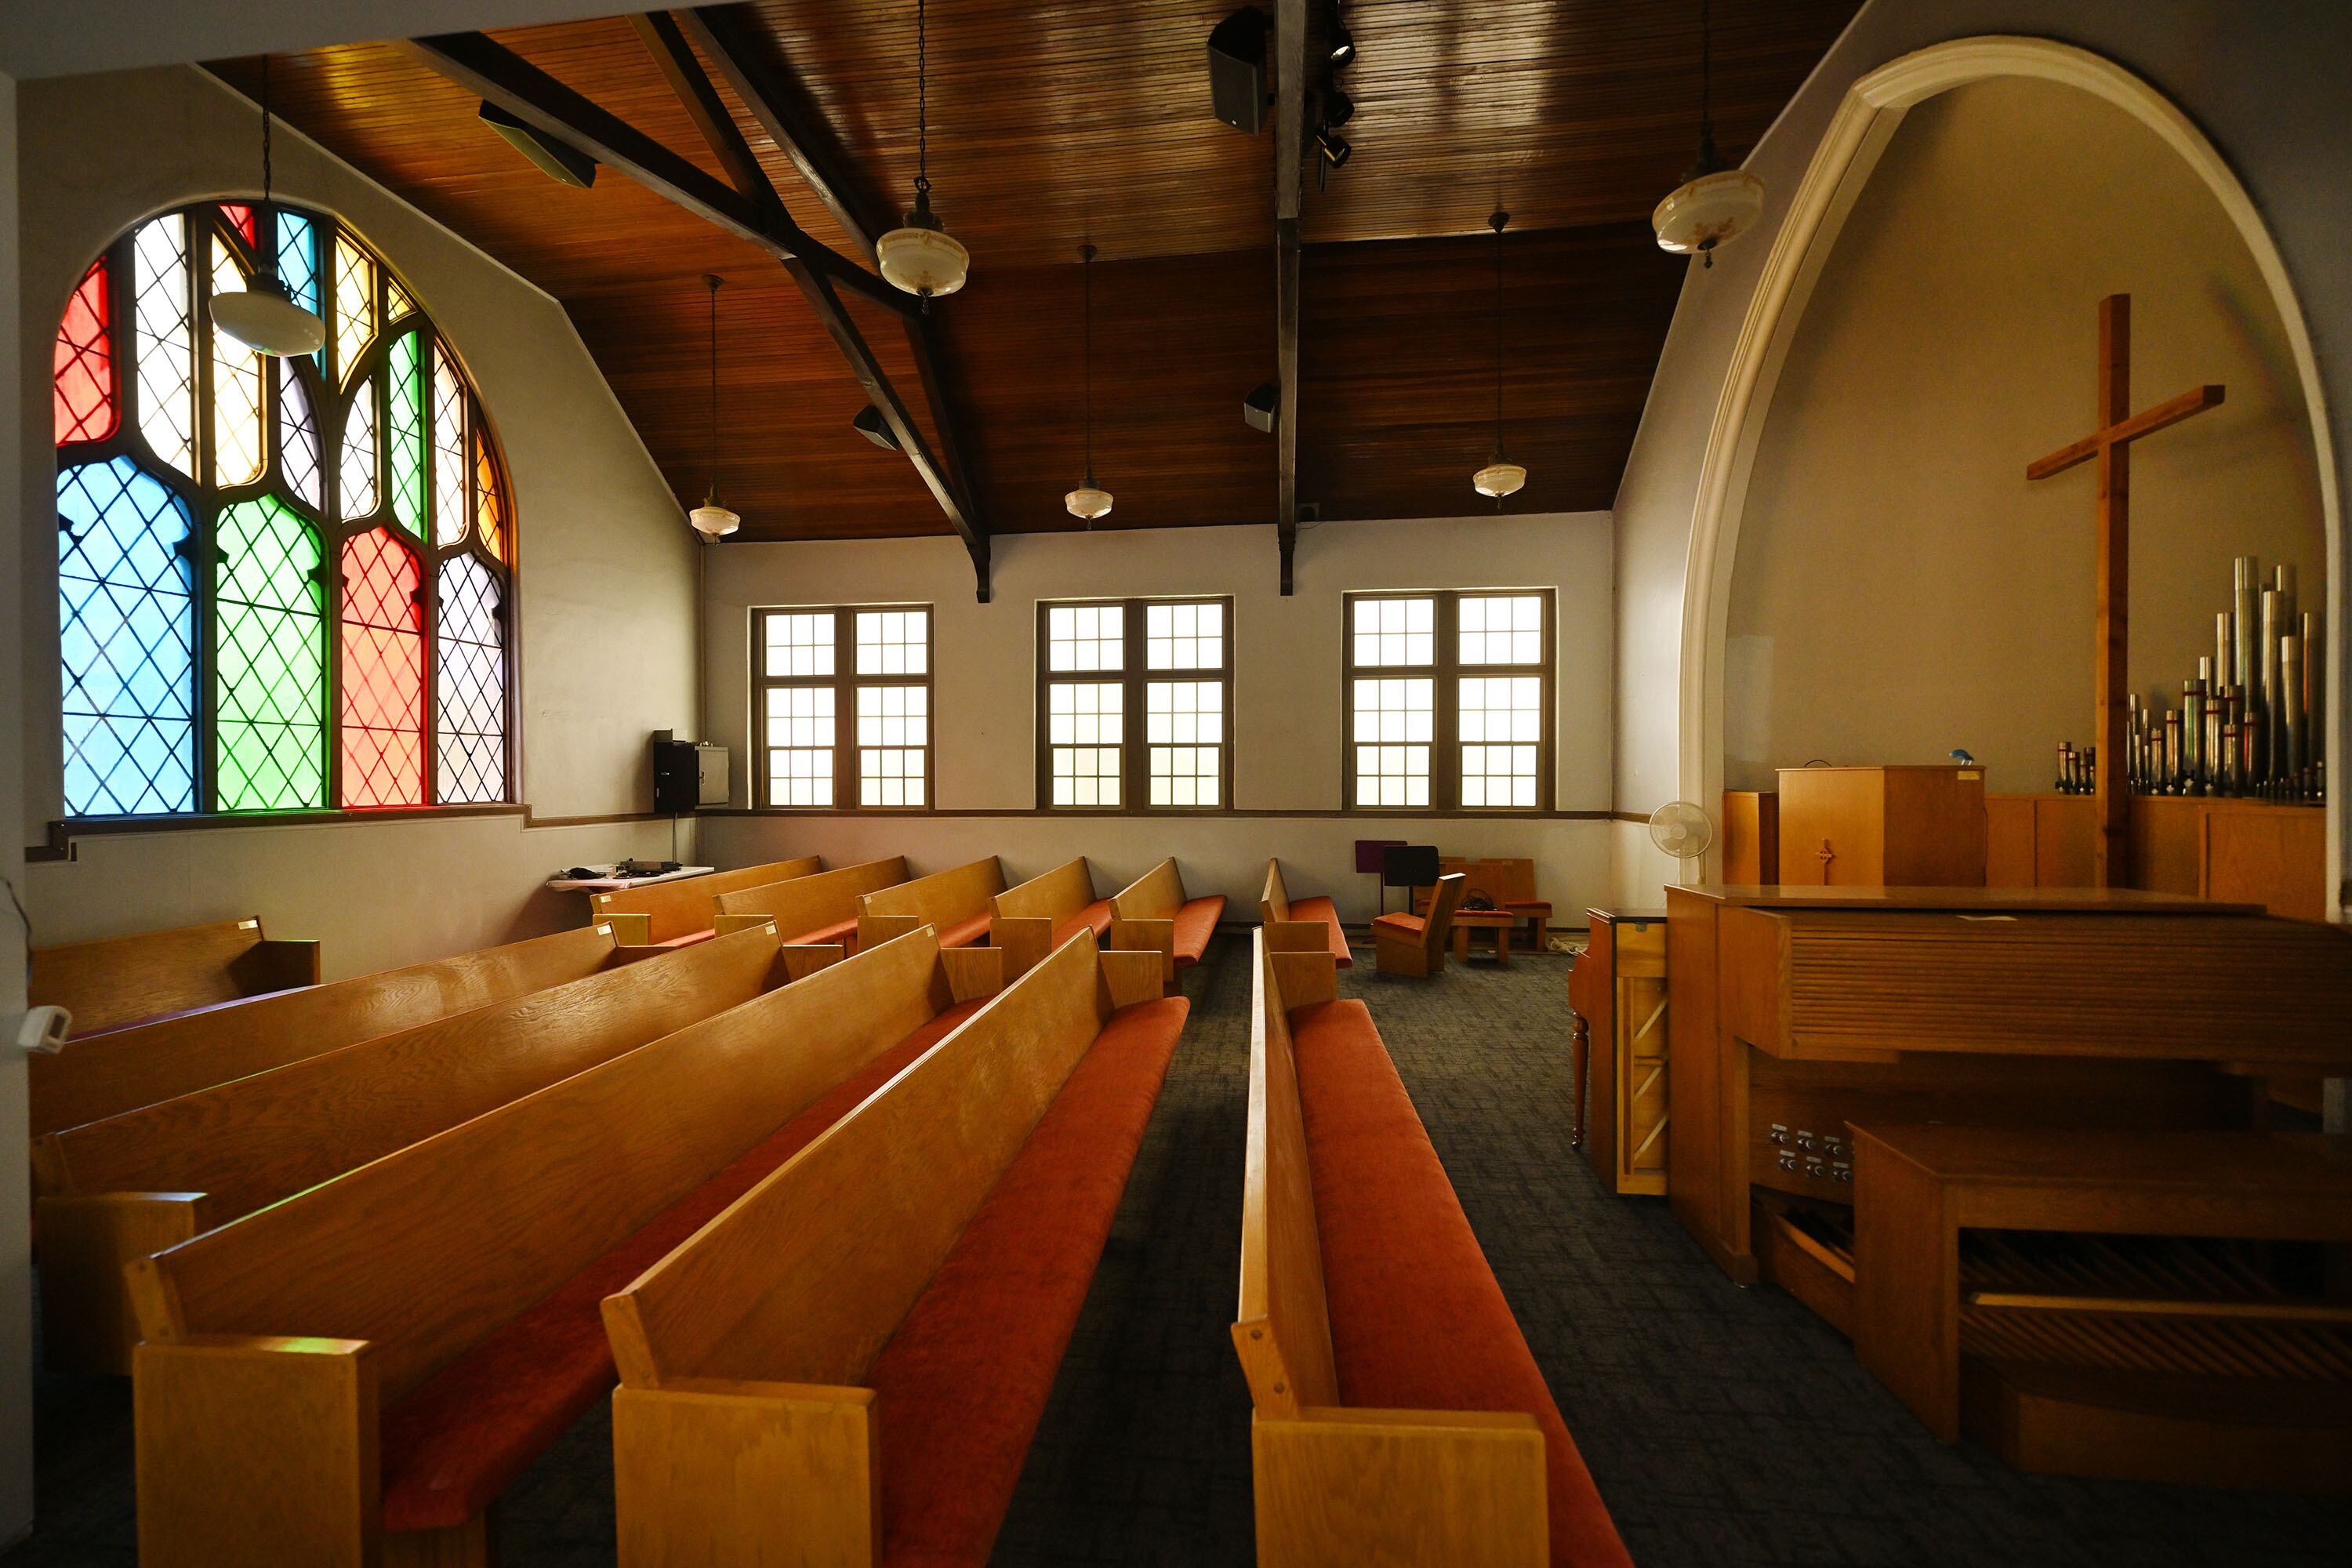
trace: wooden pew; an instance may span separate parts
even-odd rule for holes
[[[788,944],[838,944],[856,952],[859,898],[866,893],[898,885],[908,879],[905,857],[893,857],[721,894],[717,900],[717,929],[721,934],[772,922]]]
[[[1110,900],[1096,898],[1090,864],[1082,857],[996,895],[992,905],[990,945],[1005,951],[1008,978],[1024,973],[1081,931],[1092,930],[1099,945],[1107,939],[1112,919]]]
[[[614,1382],[598,1303],[666,1255],[956,1026],[997,987],[1001,954],[942,951],[921,931],[827,968],[133,1265],[133,1294],[144,1339],[133,1358],[140,1559],[147,1568],[253,1563],[482,1564],[490,1548],[487,1512],[502,1490]]]
[[[1006,889],[1000,859],[994,856],[866,894],[858,900],[858,947],[896,938],[922,925],[931,926],[943,948],[982,944],[988,934],[992,899]]]
[[[129,1027],[72,1043],[59,1054],[29,1058],[30,1131],[36,1136],[152,1103],[412,1026],[578,979],[629,959],[609,925],[597,925]]]
[[[1374,1563],[1501,1568],[1631,1563],[1363,1003],[1338,999],[1336,968],[1318,922],[1264,927],[1254,938],[1252,1038],[1238,1314],[1231,1334],[1252,1394],[1257,1560],[1263,1568],[1349,1568]]]
[[[27,984],[29,1005],[58,1005],[71,1012],[75,1039],[187,1011],[249,999],[319,983],[320,955],[318,941],[268,939],[257,917],[31,950]]]
[[[772,927],[762,927],[310,1058],[37,1140],[33,1151],[47,1353],[52,1368],[128,1374],[136,1335],[124,1266],[771,990],[841,956],[840,948],[779,948]]]
[[[612,923],[625,944],[670,947],[688,945],[715,936],[715,904],[719,895],[804,877],[823,870],[821,857],[809,856],[591,896],[593,919]]]
[[[1427,912],[1422,916],[1392,911],[1377,917],[1372,925],[1378,973],[1423,978],[1444,969],[1444,947],[1463,892],[1464,878],[1459,872],[1441,876]]]
[[[1164,981],[1173,983],[1178,970],[1197,965],[1214,934],[1227,900],[1221,895],[1189,898],[1173,858],[1167,858],[1112,898],[1111,947],[1122,950],[1156,950],[1163,955]]]
[[[1321,896],[1295,900],[1288,895],[1278,858],[1270,858],[1259,906],[1262,921],[1270,926],[1295,922],[1322,922],[1328,929],[1328,945],[1337,967],[1352,968],[1352,959],[1333,900]]]
[[[710,1563],[985,1563],[1059,1365],[1185,1017],[1183,998],[1163,998],[1154,954],[1099,951],[1090,931],[1059,948],[886,1089],[604,1307],[623,1385],[613,1405],[620,1561],[627,1568]]]

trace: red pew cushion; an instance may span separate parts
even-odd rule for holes
[[[1226,900],[1222,895],[1194,899],[1187,901],[1176,914],[1173,922],[1174,963],[1180,968],[1196,964],[1203,955],[1225,908]]]
[[[690,931],[667,940],[652,942],[652,946],[666,948],[681,948],[700,943],[713,939],[717,935],[715,928],[706,928],[701,930]]]
[[[854,918],[782,939],[786,944],[824,944],[840,943],[854,951],[857,921]]]
[[[937,939],[940,947],[961,947],[984,944],[990,928],[991,915],[984,910],[970,918],[938,930]]]
[[[1339,1393],[1347,1405],[1377,1408],[1525,1412],[1535,1416],[1545,1433],[1552,1563],[1557,1566],[1631,1563],[1369,1013],[1360,1000],[1345,999],[1296,1009],[1290,1018]]]
[[[617,1376],[601,1317],[601,1300],[624,1288],[848,1112],[979,1008],[979,1001],[952,1005],[803,1110],[766,1139],[517,1318],[482,1339],[383,1414],[381,1432],[382,1524],[388,1532],[454,1527],[481,1513],[538,1456],[614,1384]]]
[[[1328,944],[1339,968],[1352,967],[1352,961],[1333,900],[1318,896],[1291,900],[1289,919],[1295,921],[1321,921],[1327,926]]]
[[[1099,942],[1107,939],[1112,918],[1110,900],[1096,900],[1080,910],[1057,923],[1052,931],[1051,945],[1056,950],[1085,930],[1093,930]]]
[[[1171,997],[1124,1008],[1108,1022],[869,1372],[879,1430],[883,1559],[887,1568],[982,1568],[986,1563],[1085,1298],[1189,1007],[1183,997]]]

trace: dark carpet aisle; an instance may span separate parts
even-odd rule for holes
[[[1785,1295],[1731,1286],[1672,1221],[1662,1201],[1608,1198],[1568,1145],[1567,963],[1552,957],[1452,967],[1431,983],[1380,979],[1364,951],[1341,989],[1368,999],[1485,1248],[1633,1556],[1644,1568],[1947,1564],[2009,1568],[2346,1563],[2352,1502],[2020,1476],[1972,1446],[1939,1446],[1855,1363],[1846,1343]],[[1194,1008],[993,1559],[995,1568],[1096,1564],[1244,1565],[1251,1562],[1247,1396],[1225,1334],[1234,1308],[1250,994],[1246,943],[1227,937],[1184,984]],[[128,1388],[100,1381],[43,1378],[39,1390],[39,1531],[0,1568],[133,1563]],[[608,1419],[601,1410],[569,1434],[510,1493],[500,1536],[504,1568],[570,1568],[614,1562]]]

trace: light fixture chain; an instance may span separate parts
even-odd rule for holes
[[[265,52],[261,60],[261,109],[264,175],[262,203],[265,211],[269,205],[273,183],[272,151],[272,121],[270,90],[270,58]]]
[[[918,0],[919,173],[915,184],[919,195],[927,195],[930,188],[927,170],[927,0]]]
[[[1702,16],[1702,146],[1711,145],[1711,0],[1701,0]]]
[[[709,409],[710,413],[708,493],[712,500],[716,500],[716,468],[719,451],[719,385],[716,319],[716,299],[721,280],[717,274],[706,276],[709,293]]]
[[[1084,389],[1086,482],[1092,489],[1095,483],[1091,459],[1091,268],[1095,251],[1090,243],[1082,248],[1083,302],[1082,307],[1082,379]]]

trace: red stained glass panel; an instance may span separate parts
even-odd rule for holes
[[[238,204],[221,204],[221,210],[231,225],[239,233],[249,247],[256,243],[256,222],[253,209],[250,205]]]
[[[63,317],[55,347],[55,439],[59,446],[106,439],[115,432],[120,416],[109,331],[111,310],[110,283],[105,257],[100,257],[87,271],[72,295]]]
[[[420,565],[416,554],[384,527],[349,538],[342,548],[341,660],[341,805],[355,809],[422,805],[424,801],[422,607],[419,600]]]

